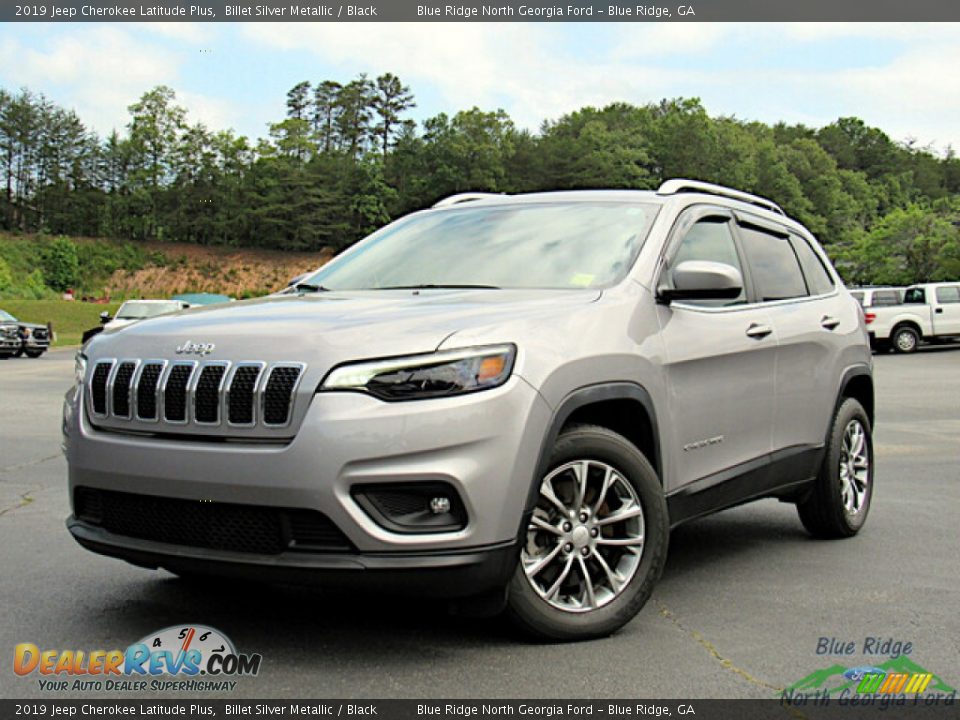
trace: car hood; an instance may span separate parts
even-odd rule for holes
[[[48,327],[46,325],[40,324],[21,322],[16,323],[23,328],[38,329],[42,329],[44,330]]]
[[[202,307],[137,322],[122,328],[107,327],[87,346],[87,355],[93,360],[103,357],[124,358],[184,359],[189,356],[176,351],[187,343],[213,346],[205,360],[298,362],[329,367],[349,360],[431,352],[455,332],[504,323],[527,319],[536,323],[562,317],[573,307],[594,302],[602,294],[597,290],[472,290],[433,289],[418,291],[379,291],[323,292],[300,296],[275,296],[257,300]],[[496,343],[515,341],[511,336],[496,339]]]

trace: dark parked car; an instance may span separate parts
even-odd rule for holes
[[[29,357],[34,358],[40,357],[50,346],[50,334],[47,326],[18,321],[15,317],[4,311],[0,310],[0,358],[6,358],[25,354]]]

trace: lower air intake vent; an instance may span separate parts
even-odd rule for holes
[[[118,535],[162,543],[243,553],[274,555],[287,551],[320,552],[351,552],[354,548],[339,529],[322,513],[315,511],[196,501],[134,494],[80,487],[74,493],[74,510],[77,518]]]

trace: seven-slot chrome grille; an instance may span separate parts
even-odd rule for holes
[[[110,358],[95,361],[88,374],[87,399],[93,421],[112,428],[154,432],[231,435],[233,430],[243,436],[248,429],[279,430],[290,426],[294,408],[295,393],[305,371],[305,364],[288,362],[277,363]]]

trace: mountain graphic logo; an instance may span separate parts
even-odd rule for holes
[[[861,666],[850,668],[837,664],[817,670],[788,687],[782,692],[787,695],[802,693],[815,693],[832,696],[847,690],[851,693],[875,693],[894,692],[916,693],[920,692],[949,694],[957,691],[942,679],[904,656],[900,656],[874,666]]]

